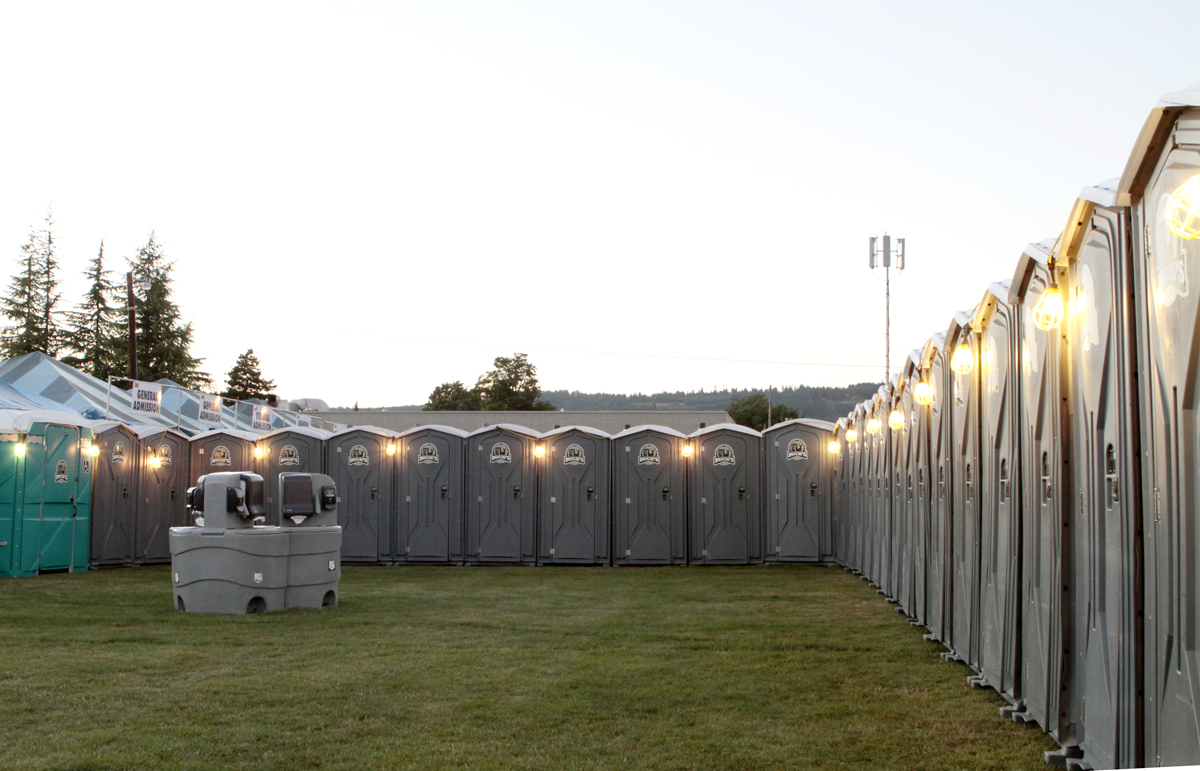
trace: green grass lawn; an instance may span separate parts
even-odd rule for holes
[[[0,580],[0,767],[33,769],[202,768],[739,769],[782,768],[1045,769],[1040,753],[1056,745],[1039,731],[999,719],[1000,696],[966,687],[967,667],[950,664],[865,583],[837,568],[345,568],[339,608],[236,617],[183,614],[174,610],[167,566]]]

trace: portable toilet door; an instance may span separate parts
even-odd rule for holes
[[[279,525],[281,520],[281,502],[278,498],[278,478],[281,473],[325,473],[325,452],[324,443],[331,433],[318,429],[297,426],[277,429],[260,435],[255,445],[256,473],[261,474],[266,482],[268,511],[265,522],[270,525]]]
[[[903,606],[910,618],[923,625],[926,617],[926,575],[928,503],[924,490],[926,474],[921,464],[926,460],[921,444],[928,441],[922,432],[924,427],[917,414],[917,404],[914,398],[915,389],[921,378],[921,351],[915,350],[910,352],[903,374],[904,388],[900,395],[900,408],[903,424],[901,429],[903,440],[900,446],[903,453],[902,495],[906,516],[910,579],[908,586],[909,595]]]
[[[0,577],[26,575],[21,570],[21,559],[24,525],[24,487],[26,448],[21,436],[11,424],[12,411],[2,411],[0,415],[0,421],[6,424],[0,431]]]
[[[117,422],[95,424],[95,446],[98,451],[95,458],[93,472],[93,500],[91,512],[91,530],[90,563],[92,567],[98,567],[133,564],[135,552],[136,511],[138,498],[138,465],[139,457],[137,436],[127,427]]]
[[[537,500],[539,433],[527,428],[510,424],[500,424],[472,432],[466,439],[467,455],[466,560],[469,564],[490,563],[516,563],[533,564],[536,560],[535,540],[537,517]]]
[[[835,424],[809,419],[797,419],[777,423],[762,434],[765,506],[764,529],[765,547],[763,555],[764,562],[829,562],[832,557],[832,498],[833,476],[831,456],[827,449],[836,429]]]
[[[466,496],[465,483],[465,440],[468,433],[452,427],[430,425],[411,429],[401,434],[399,458],[397,466],[397,495],[394,556],[397,562],[456,564],[463,562],[463,539]]]
[[[19,414],[15,421],[18,431],[24,434],[26,450],[20,575],[30,575],[42,571],[87,570],[90,541],[90,503],[92,452],[92,434],[82,418],[64,413],[32,411]]]
[[[137,434],[141,449],[138,467],[138,490],[135,535],[135,563],[144,565],[169,563],[171,559],[169,532],[171,527],[191,526],[185,496],[190,476],[188,467],[190,446],[187,437],[173,429],[154,426],[136,426],[132,429]]]
[[[869,579],[868,512],[867,497],[865,437],[866,408],[861,404],[856,407],[848,431],[847,440],[853,462],[850,477],[850,485],[852,504],[852,523],[854,543],[855,570],[861,576]]]
[[[833,563],[848,568],[850,564],[847,550],[848,536],[846,509],[848,453],[844,436],[848,421],[840,417],[834,425],[833,433],[827,446],[819,449],[831,455],[828,461],[831,468],[831,494],[830,498]]]
[[[977,668],[979,580],[980,477],[979,468],[979,340],[970,327],[970,316],[958,313],[946,335],[947,351],[951,364],[950,416],[953,490],[951,527],[953,560],[950,653],[949,657]],[[966,371],[954,370],[955,356]]]
[[[876,557],[875,586],[888,597],[895,597],[894,581],[893,538],[891,507],[891,482],[887,464],[889,439],[886,429],[887,412],[886,407],[887,387],[882,387],[873,399],[871,417],[877,422],[874,434],[869,431],[871,473],[874,483],[873,508],[874,527],[872,539]]]
[[[1200,601],[1196,564],[1200,556],[1200,529],[1196,525],[1200,504],[1200,459],[1195,441],[1200,432],[1200,412],[1196,406],[1199,294],[1200,242],[1200,83],[1185,91],[1166,95],[1150,114],[1120,182],[1118,203],[1131,203],[1135,246],[1132,260],[1138,325],[1141,448],[1144,461],[1139,473],[1133,446],[1121,451],[1118,437],[1108,434],[1099,448],[1108,456],[1111,443],[1114,455],[1096,470],[1095,487],[1103,486],[1098,512],[1122,512],[1140,482],[1145,562],[1145,765],[1200,764],[1200,623],[1196,611]],[[1119,347],[1130,331],[1120,324],[1120,307],[1109,330]],[[1107,574],[1118,571],[1126,556],[1113,554],[1103,567]],[[1125,306],[1130,293],[1122,292],[1118,306]]]
[[[918,411],[927,425],[929,458],[927,468],[929,483],[929,526],[927,568],[927,613],[926,624],[934,640],[945,643],[949,640],[952,615],[953,552],[952,548],[953,498],[953,466],[951,424],[952,376],[944,334],[937,333],[931,337],[923,352],[923,367],[932,398],[931,404]]]
[[[684,455],[685,435],[673,429],[661,426],[645,425],[624,430],[612,437],[612,519],[613,565],[687,565],[686,500],[686,459]]]
[[[235,429],[216,429],[193,436],[190,440],[190,474],[189,485],[194,487],[200,477],[210,473],[219,473],[239,471],[254,472],[257,467],[254,451],[258,436],[251,432]]]
[[[338,492],[338,524],[342,526],[341,555],[344,563],[390,564],[393,560],[393,496],[397,446],[396,433],[372,427],[351,427],[332,434],[325,443],[325,471],[333,480]]]
[[[761,435],[752,429],[733,424],[717,424],[691,433],[688,438],[692,451],[689,478],[689,493],[691,548],[689,558],[691,564],[753,564],[761,561],[760,459]]]
[[[542,434],[544,453],[540,478],[539,562],[545,564],[608,564],[610,560],[609,535],[611,520],[611,435],[591,427],[567,426]]]
[[[1165,671],[1143,683],[1136,677],[1142,660],[1143,618],[1142,529],[1154,531],[1156,522],[1144,522],[1139,495],[1141,441],[1136,429],[1138,388],[1134,340],[1129,209],[1116,206],[1116,189],[1086,188],[1077,200],[1061,239],[1057,267],[1068,272],[1063,288],[1070,297],[1062,331],[1070,342],[1071,399],[1069,412],[1073,473],[1058,485],[1068,493],[1051,502],[1072,527],[1060,529],[1067,537],[1062,562],[1075,568],[1062,582],[1073,590],[1061,598],[1070,604],[1053,618],[1071,632],[1070,638],[1055,644],[1077,654],[1068,656],[1061,702],[1060,743],[1077,743],[1086,763],[1096,768],[1159,765],[1139,753],[1143,700],[1149,709],[1155,687],[1171,680]],[[1175,414],[1151,429],[1151,433],[1176,427]],[[1193,747],[1198,740],[1194,721],[1190,724]],[[1146,619],[1159,618],[1156,611],[1146,608]],[[1160,367],[1150,377],[1156,381],[1164,372]],[[1182,753],[1170,765],[1186,762]],[[1146,550],[1147,565],[1153,562],[1150,549]],[[1168,376],[1150,387],[1165,385]]]
[[[1019,645],[1020,577],[1020,460],[1018,442],[1017,374],[1016,359],[1018,312],[1008,301],[1011,281],[1006,280],[991,285],[976,311],[971,327],[980,330],[981,349],[980,386],[982,427],[980,474],[983,485],[980,538],[980,674],[988,684],[1012,702],[1016,702]]]
[[[1064,600],[1077,586],[1076,578],[1063,582],[1064,543],[1070,544],[1070,533],[1063,526],[1064,507],[1070,503],[1069,466],[1064,463],[1063,451],[1072,445],[1062,432],[1067,421],[1069,391],[1064,386],[1070,379],[1061,370],[1067,363],[1067,349],[1061,329],[1039,329],[1033,312],[1052,283],[1068,287],[1066,260],[1062,261],[1052,282],[1049,260],[1055,241],[1046,241],[1039,245],[1030,244],[1022,254],[1010,288],[1010,304],[1018,308],[1017,355],[1021,474],[1021,638],[1020,695],[1026,713],[1064,746],[1079,744],[1071,731],[1059,729],[1075,719],[1066,720],[1067,688],[1074,689],[1075,656],[1064,658],[1062,634],[1073,626],[1064,615]],[[1072,643],[1069,650],[1084,650]]]
[[[885,409],[884,422],[889,444],[891,493],[890,498],[893,525],[892,550],[892,559],[894,567],[894,597],[900,610],[910,617],[915,616],[915,581],[914,577],[915,559],[913,542],[913,508],[909,500],[909,469],[907,453],[908,439],[911,434],[910,426],[903,422],[899,428],[892,428],[892,414],[897,411],[902,417],[905,413],[903,396],[907,383],[901,378],[897,378]]]

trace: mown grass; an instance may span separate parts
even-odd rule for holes
[[[221,768],[440,769],[752,769],[783,768],[1044,769],[1041,753],[1055,745],[1039,731],[1002,721],[998,695],[966,688],[967,668],[942,662],[938,653],[865,583],[837,568],[345,568],[339,608],[238,617],[186,615],[172,609],[168,568],[156,567],[0,580],[0,767],[27,769]]]

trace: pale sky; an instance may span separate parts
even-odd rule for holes
[[[81,274],[103,238],[112,267],[120,269],[153,230],[175,264],[176,300],[196,331],[194,352],[219,382],[243,350],[253,347],[282,396],[368,406],[419,403],[442,381],[474,382],[496,356],[527,352],[547,389],[621,392],[854,383],[883,377],[883,284],[867,269],[867,239],[884,231],[907,238],[909,268],[892,283],[892,368],[999,279],[1010,278],[1023,245],[1057,235],[1080,188],[1120,174],[1141,124],[1159,96],[1200,81],[1200,2],[1005,2],[437,2],[419,3],[5,3],[0,9],[0,138],[0,279],[6,283],[30,230],[53,207],[67,298],[76,303],[85,289]]]

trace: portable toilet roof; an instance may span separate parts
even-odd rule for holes
[[[129,427],[139,438],[144,438],[167,432],[175,434],[186,440],[190,439],[187,435],[173,427],[142,424],[137,424]]]
[[[190,439],[197,439],[209,437],[219,434],[223,434],[246,440],[252,442],[256,442],[262,434],[259,432],[255,432],[241,429],[227,428],[215,428],[193,435]]]
[[[35,423],[41,423],[59,425],[79,426],[91,429],[94,422],[78,414],[69,412],[39,409],[40,410],[0,410],[0,432],[9,432],[28,433]]]
[[[762,434],[753,429],[733,423],[722,423],[697,430],[687,436],[688,439],[697,438],[713,432],[725,430],[739,432],[747,434],[751,436],[761,438]]]
[[[401,434],[392,430],[380,428],[372,426],[352,426],[330,432],[328,438],[332,438],[347,434],[354,432],[364,432],[371,433],[389,438],[398,438]],[[298,426],[297,428],[308,428]],[[324,429],[315,429],[319,431]]]
[[[832,432],[837,430],[838,424],[817,419],[797,418],[777,423],[763,431],[762,435],[778,430],[795,425],[801,425]],[[845,421],[843,417],[840,421]]]
[[[433,430],[452,435],[462,438],[466,438],[470,433],[458,428],[434,424],[415,427],[401,432],[396,436],[402,437],[424,431]]]
[[[468,433],[467,437],[485,434],[496,429],[501,429],[506,430],[539,440],[543,435],[532,429],[514,424],[502,423],[489,425]],[[427,425],[421,428],[428,428]]]
[[[1148,116],[1135,143],[1120,180],[1115,203],[1120,206],[1131,206],[1135,197],[1140,197],[1160,156],[1163,145],[1174,126],[1176,118],[1187,108],[1200,106],[1200,83],[1196,83],[1184,90],[1163,95]]]
[[[674,429],[660,425],[650,424],[645,424],[625,429],[611,436],[613,440],[621,439],[632,434],[638,433],[649,430],[663,433],[667,435],[686,439],[688,436]]]
[[[583,426],[565,426],[549,431],[541,435],[543,439],[548,438],[571,431],[578,431],[600,438],[611,439],[613,436],[599,429]]]
[[[267,440],[284,433],[294,433],[322,440],[326,440],[331,436],[331,432],[316,428],[301,426],[285,426],[287,427],[278,428],[255,437],[255,441],[262,441]]]

